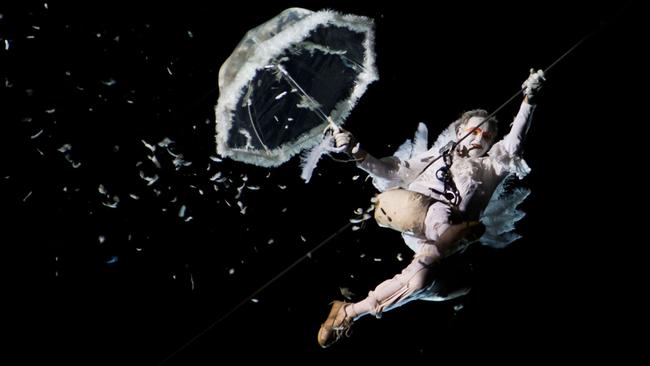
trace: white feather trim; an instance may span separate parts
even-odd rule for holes
[[[335,150],[334,146],[335,144],[333,136],[331,134],[327,134],[321,141],[320,143],[310,150],[304,152],[301,156],[301,166],[302,170],[301,177],[307,184],[310,181],[313,171],[321,157],[324,154]]]

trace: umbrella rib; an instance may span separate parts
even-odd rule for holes
[[[345,59],[353,63],[362,69],[367,72],[369,72],[369,70],[363,65],[357,61],[342,54],[340,57]]]
[[[247,104],[247,110],[249,118],[252,128],[256,135],[260,143],[268,153],[269,149],[265,144],[262,139],[257,129],[251,113],[251,103],[250,99],[249,99],[246,104]],[[249,90],[253,90],[251,88],[251,83],[249,80]]]
[[[307,98],[308,98],[318,113],[316,114],[325,122],[330,123],[330,120],[326,114],[322,110],[318,105],[318,103],[298,84],[288,73],[285,69],[278,64],[274,65],[280,70],[282,75],[286,78],[290,85],[296,88]]]

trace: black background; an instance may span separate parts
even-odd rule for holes
[[[627,287],[613,277],[621,247],[638,239],[620,235],[633,220],[614,204],[627,201],[636,183],[620,176],[643,144],[643,118],[639,119],[636,86],[641,67],[639,46],[648,43],[634,3],[616,19],[624,4],[546,3],[440,5],[401,1],[389,4],[334,1],[280,1],[271,3],[206,4],[66,6],[38,3],[0,10],[1,104],[0,204],[3,211],[2,236],[6,347],[23,365],[37,361],[94,364],[157,364],[172,354],[167,364],[191,365],[255,361],[380,361],[394,358],[424,362],[475,359],[529,363],[537,360],[584,359],[615,353],[619,361],[627,352],[615,352],[624,311],[612,310]],[[345,124],[375,156],[390,155],[422,122],[428,122],[431,138],[466,109],[495,109],[518,89],[531,67],[545,68],[587,34],[601,28],[548,73],[548,81],[526,143],[525,156],[533,171],[521,184],[534,192],[523,205],[527,215],[517,226],[524,238],[502,251],[472,248],[467,255],[474,264],[474,289],[468,296],[448,303],[415,302],[385,314],[382,319],[363,318],[354,327],[354,335],[326,351],[317,347],[316,334],[332,299],[343,299],[339,287],[348,288],[358,301],[379,282],[400,271],[411,256],[398,235],[368,221],[361,230],[343,232],[218,324],[214,323],[261,286],[347,223],[357,207],[367,208],[375,189],[353,165],[323,159],[309,185],[302,183],[297,159],[270,170],[228,160],[215,161],[213,108],[217,100],[217,70],[246,31],[291,6],[331,9],[375,18],[377,64],[381,80],[371,85]],[[152,145],[167,137],[175,142],[174,151],[193,164],[176,169],[172,157],[159,146],[155,153],[162,167],[156,169],[142,140]],[[518,101],[498,113],[504,129],[516,112]],[[244,188],[239,199],[248,209],[241,215],[235,196],[243,182],[260,190]],[[150,187],[139,175],[141,170],[160,179]],[[209,180],[218,170],[231,181],[215,184]],[[120,199],[116,209],[103,205],[116,195]],[[72,147],[67,156],[58,150],[67,143]],[[623,145],[629,138],[642,143]],[[177,215],[184,204],[186,217]]]

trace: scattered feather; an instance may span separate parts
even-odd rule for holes
[[[158,160],[155,155],[147,155],[148,159],[157,167],[155,168],[161,169],[161,165],[159,161]]]
[[[160,177],[156,174],[153,176],[152,177],[146,176],[144,172],[142,171],[140,171],[140,177],[146,181],[147,181],[147,185],[150,186],[154,184],[159,178]]]
[[[116,80],[112,78],[108,79],[110,80],[102,81],[102,83],[107,86],[112,86],[116,84]]]
[[[307,184],[310,180],[313,172],[316,166],[322,155],[326,153],[334,150],[335,143],[332,135],[326,135],[321,141],[320,143],[311,149],[307,150],[305,153],[301,154],[301,166],[302,170],[301,177]]]
[[[367,220],[371,218],[372,217],[368,214],[362,214],[364,215],[360,218],[354,218],[349,220],[350,222],[354,224],[362,222]]]
[[[352,300],[355,295],[349,288],[345,287],[339,287],[340,292],[342,296],[349,300]]]
[[[237,201],[237,205],[238,205],[240,209],[240,213],[243,215],[245,215],[247,207],[243,205],[244,204],[240,201]]]
[[[222,173],[220,172],[216,172],[210,179],[210,181],[215,181],[221,177]]]
[[[106,188],[102,185],[104,184],[99,184],[98,188],[98,192],[105,195],[108,194]]]
[[[176,158],[180,156],[180,154],[178,154],[172,151],[171,147],[169,146],[165,147],[165,148],[168,153],[169,154],[173,157]]]
[[[40,130],[40,131],[35,134],[29,137],[32,139],[35,139],[41,135],[43,131],[43,129]]]
[[[165,138],[156,144],[161,147],[166,148],[170,145],[174,143],[175,142],[167,137],[163,137]]]
[[[114,196],[111,202],[102,202],[102,206],[103,205],[110,208],[117,208],[117,207],[119,203],[119,197],[115,196]]]
[[[64,144],[60,148],[56,149],[60,152],[65,154],[66,153],[70,151],[72,147],[71,146],[70,144]]]
[[[182,154],[180,154],[174,159],[173,163],[176,168],[176,170],[178,170],[182,167],[186,167],[191,165],[193,163],[192,162],[184,160]]]
[[[155,145],[150,144],[145,141],[146,140],[141,140],[141,141],[145,146],[146,147],[152,152],[156,152],[155,151],[156,148]]]
[[[239,199],[242,193],[244,186],[245,188],[246,183],[244,182],[242,185],[236,188],[237,192],[236,196],[233,198],[238,199]]]

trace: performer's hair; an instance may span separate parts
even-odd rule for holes
[[[458,127],[465,125],[472,117],[480,117],[485,118],[489,116],[489,114],[486,110],[480,109],[475,109],[462,113]],[[498,122],[495,117],[491,117],[486,123],[492,124],[492,125],[495,130],[495,135],[498,134]]]

